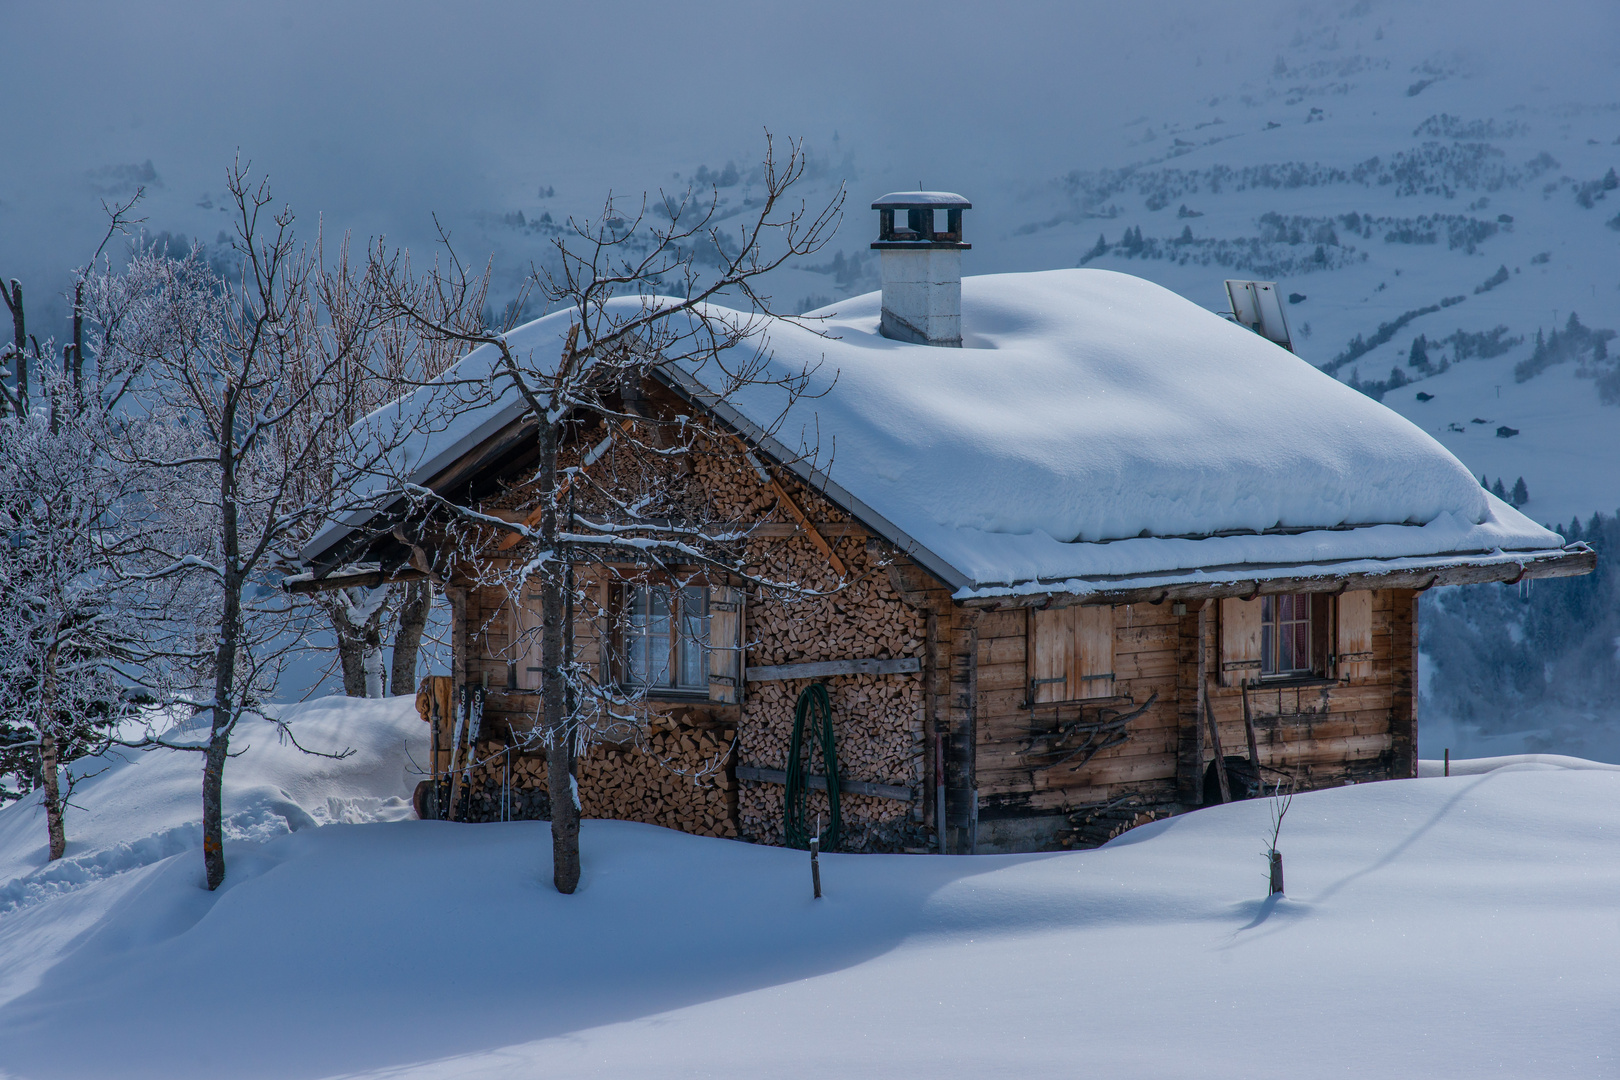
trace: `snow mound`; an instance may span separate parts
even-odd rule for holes
[[[419,778],[412,763],[426,761],[428,735],[409,697],[370,700],[327,698],[279,709],[299,744],[320,754],[350,753],[340,759],[304,754],[268,722],[245,721],[233,740],[234,757],[226,764],[223,806],[227,841],[260,842],[325,823],[399,820],[414,815],[409,798]],[[67,816],[68,846],[63,859],[48,863],[43,812],[33,797],[0,809],[0,919],[22,907],[201,847],[201,754],[164,749],[118,752],[102,760],[75,763],[74,771],[90,774],[76,789]]]
[[[543,822],[473,825],[409,820],[340,825],[338,817],[389,811],[413,778],[404,762],[422,734],[407,700],[316,702],[290,717],[301,741],[357,750],[341,763],[300,756],[272,739],[252,739],[228,786],[230,813],[241,815],[223,888],[209,894],[192,837],[197,767],[188,759],[142,755],[83,785],[74,852],[86,879],[0,914],[0,1074],[11,1080],[346,1076],[464,1078],[1069,1075],[1078,1060],[1100,1075],[1220,1078],[1317,1075],[1323,1061],[1352,1061],[1365,1077],[1607,1075],[1620,1015],[1611,987],[1620,956],[1612,899],[1620,889],[1620,774],[1531,762],[1478,775],[1365,784],[1297,796],[1281,832],[1289,894],[1266,899],[1267,801],[1221,806],[1141,827],[1094,851],[1018,857],[822,855],[823,900],[812,900],[804,852],[696,837],[629,822],[584,822],[582,888],[567,898],[549,888],[549,827]],[[0,865],[36,871],[43,826],[21,806],[0,813]]]
[[[1089,581],[1220,568],[1260,568],[1556,549],[1562,540],[1482,490],[1476,478],[1436,440],[1397,414],[1261,337],[1141,278],[1101,269],[964,277],[962,284],[964,349],[939,348],[892,341],[877,333],[882,297],[874,292],[815,312],[808,321],[777,320],[742,348],[770,350],[769,376],[784,378],[811,368],[810,393],[788,407],[781,385],[749,385],[728,403],[746,423],[774,431],[790,457],[804,455],[835,485],[907,539],[936,556],[963,593],[993,591],[1036,581],[1087,592]],[[419,429],[393,461],[399,474],[421,482],[519,414],[514,394],[496,369],[497,350],[486,346],[468,355],[446,378],[487,386],[487,396],[446,421],[444,394],[427,389],[368,420],[380,430]],[[562,311],[515,329],[507,339],[521,359],[543,370],[559,356],[571,315]],[[686,373],[700,386],[719,381],[714,368],[699,365]],[[335,526],[310,546],[312,556],[336,541],[343,529]]]
[[[1530,753],[1467,759],[1452,759],[1449,763],[1449,776],[1476,776],[1507,768],[1525,768],[1611,771],[1620,772],[1620,765],[1562,755]],[[1419,764],[1419,777],[1441,777],[1447,775],[1446,759],[1420,759]]]

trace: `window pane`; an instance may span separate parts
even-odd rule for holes
[[[642,586],[630,591],[625,633],[626,643],[626,680],[634,686],[669,686],[669,649],[670,627],[669,596],[667,588]]]
[[[679,665],[679,687],[691,689],[706,689],[708,684],[709,653],[708,648],[709,638],[708,595],[705,587],[688,587],[681,591],[681,631],[678,645]]]
[[[1269,597],[1263,616],[1261,631],[1261,675],[1268,675],[1273,674],[1277,671],[1275,656],[1275,623],[1269,618],[1270,612]]]

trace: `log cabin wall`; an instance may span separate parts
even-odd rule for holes
[[[1199,694],[1204,687],[1224,755],[1248,758],[1245,696],[1265,782],[1289,779],[1298,791],[1416,774],[1415,682],[1417,598],[1411,590],[1382,590],[1351,599],[1369,608],[1370,647],[1327,677],[1243,684],[1243,673],[1222,679],[1221,602],[1189,603],[1180,616],[1172,603],[1112,607],[1112,694],[1087,701],[1059,700],[1031,705],[1031,629],[1035,616],[1023,609],[985,612],[978,623],[977,774],[980,811],[978,851],[1010,851],[1098,844],[1129,827],[1205,804],[1204,776],[1214,754]],[[1117,734],[1109,731],[1109,720],[1137,713]]]
[[[738,453],[693,454],[683,483],[696,486],[714,516],[761,526],[743,550],[749,574],[798,583],[825,596],[780,597],[750,588],[742,604],[745,669],[829,661],[916,659],[916,672],[823,675],[832,702],[840,778],[847,786],[840,795],[845,851],[929,850],[934,844],[924,705],[944,695],[925,693],[926,615],[904,599],[887,571],[905,558],[783,471],[765,477]],[[593,746],[577,768],[583,816],[641,821],[707,835],[741,837],[772,845],[782,843],[784,786],[760,775],[785,770],[797,698],[811,678],[746,680],[740,704],[698,700],[649,700],[647,728],[639,738]],[[514,636],[523,616],[515,615],[505,586],[468,586],[462,589],[455,634],[456,677],[470,687],[486,687],[480,765],[457,811],[461,821],[549,816],[543,750],[521,746],[538,713],[539,697],[513,674],[528,665]],[[575,627],[577,657],[588,662],[600,661],[598,611],[579,611]],[[523,505],[525,492],[516,489],[484,509]],[[828,813],[825,792],[810,791],[810,815]],[[488,568],[507,566],[489,545]],[[599,585],[582,576],[587,592],[597,596]],[[818,759],[807,771],[822,774]]]
[[[731,761],[736,738],[737,708],[703,702],[661,702],[649,709],[647,726],[638,737],[593,744],[575,766],[583,817],[638,821],[718,837],[737,837],[737,783]],[[539,694],[512,688],[515,665],[523,665],[523,643],[514,641],[513,610],[505,587],[485,586],[467,589],[465,632],[461,640],[468,686],[485,688],[481,735],[467,792],[458,796],[457,821],[549,819],[550,807],[543,748],[524,745],[539,710]],[[584,660],[600,655],[594,611],[583,611],[576,615],[576,648]],[[449,745],[452,736],[447,725],[440,735],[440,745]]]
[[[979,683],[978,773],[980,800],[979,851],[1014,851],[1066,846],[1080,838],[1077,832],[1093,824],[1087,817],[1099,811],[1133,825],[1168,812],[1176,800],[1177,746],[1182,723],[1179,680],[1184,620],[1174,615],[1170,604],[1112,607],[1113,680],[1106,696],[1031,703],[1031,627],[1036,615],[1025,608],[988,612],[980,618],[978,643]],[[1111,722],[1142,709],[1120,732],[1110,730]]]
[[[886,570],[904,557],[817,494],[780,473],[773,479],[779,491],[761,484],[758,474],[731,454],[697,460],[694,467],[723,515],[768,522],[747,545],[745,563],[751,576],[794,582],[827,595],[787,597],[751,589],[745,603],[744,635],[747,671],[800,664],[863,660],[917,659],[919,670],[927,636],[925,615],[907,604]],[[931,845],[923,796],[927,778],[924,730],[925,672],[921,671],[884,674],[835,674],[806,678],[747,678],[738,731],[736,762],[749,777],[738,786],[738,822],[741,836],[764,844],[783,843],[784,786],[760,774],[786,771],[797,698],[813,680],[825,682],[831,703],[841,779],[842,851],[921,850]],[[809,817],[828,814],[825,791],[809,792]],[[850,785],[889,789],[883,796],[850,789]],[[819,758],[813,758],[806,772],[822,775]]]

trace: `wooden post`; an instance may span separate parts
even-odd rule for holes
[[[1260,784],[1263,792],[1264,784],[1261,779],[1260,764],[1258,756],[1256,731],[1253,721],[1249,700],[1247,695],[1248,681],[1246,677],[1241,684],[1243,711],[1250,761],[1254,768],[1256,780]]]
[[[811,838],[809,848],[810,852],[814,899],[822,898],[821,882],[819,870],[819,847],[820,843],[819,828],[819,816],[818,819],[818,833]]]
[[[1284,893],[1284,883],[1282,857],[1280,852],[1273,850],[1270,854],[1270,893],[1274,895]]]
[[[1449,777],[1450,774],[1449,769],[1449,747],[1447,747],[1444,752],[1444,776]]]
[[[1216,768],[1216,775],[1222,803],[1231,802],[1230,786],[1226,771],[1223,751],[1219,736],[1218,727],[1213,710],[1210,706],[1207,689],[1203,692],[1204,712],[1211,738]]]
[[[1207,603],[1199,605],[1197,615],[1185,614],[1178,616],[1177,695],[1178,739],[1177,798],[1184,805],[1194,807],[1201,805],[1203,798],[1203,758],[1204,744],[1202,710],[1199,690],[1206,676],[1204,643],[1208,614]]]
[[[1418,615],[1419,593],[1413,590],[1393,590],[1390,594],[1393,605],[1391,624],[1391,672],[1393,683],[1390,733],[1392,738],[1390,778],[1408,778],[1417,776],[1417,719],[1416,667],[1418,660]]]

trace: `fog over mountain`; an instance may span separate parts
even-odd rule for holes
[[[493,257],[503,297],[571,215],[596,213],[606,195],[699,186],[728,214],[747,204],[766,131],[804,139],[812,161],[801,191],[813,206],[848,186],[845,224],[822,255],[783,269],[772,284],[782,310],[808,310],[877,287],[872,197],[921,184],[968,195],[968,274],[1094,265],[1145,276],[1219,311],[1227,276],[1279,281],[1299,354],[1408,416],[1510,496],[1533,518],[1599,541],[1620,490],[1620,175],[1620,7],[1608,2],[1264,2],[1234,7],[1167,0],[1133,5],[912,3],[534,5],[530,4],[8,5],[0,8],[5,151],[0,157],[0,274],[26,282],[36,330],[56,331],[68,270],[86,259],[105,225],[99,203],[144,187],[148,231],[220,243],[224,170],[238,151],[269,177],[302,226],[428,249],[438,215],[467,259]],[[1580,727],[1612,716],[1620,669],[1591,643],[1612,639],[1605,610],[1570,593],[1599,585],[1568,583],[1507,603],[1436,599],[1425,677],[1441,715],[1532,741],[1532,748],[1620,756],[1620,726],[1599,740]]]

